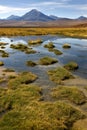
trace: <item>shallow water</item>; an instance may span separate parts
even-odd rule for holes
[[[9,37],[11,38],[6,37],[2,37],[0,38],[0,42],[5,42],[9,43],[6,47],[6,48],[2,50],[6,50],[4,51],[9,52],[10,56],[8,58],[4,58],[0,57],[0,61],[4,61],[5,65],[3,66],[7,68],[11,68],[16,69],[14,70],[18,72],[25,71],[30,71],[38,75],[39,78],[38,79],[36,82],[37,84],[45,86],[45,85],[50,86],[55,85],[54,83],[50,81],[46,72],[48,70],[52,68],[54,68],[58,66],[63,65],[69,62],[70,61],[74,61],[78,63],[79,65],[79,69],[73,73],[76,74],[78,76],[85,78],[87,78],[87,40],[85,39],[83,39],[69,38],[52,35],[47,35],[45,36],[29,36]],[[28,40],[33,39],[36,39],[41,38],[44,42],[39,46],[33,46],[33,49],[38,51],[37,52],[36,54],[26,54],[23,52],[22,52],[9,48],[10,46],[10,44],[16,44],[20,42],[20,43],[27,44]],[[41,57],[45,57],[43,56],[50,56],[58,59],[59,62],[53,65],[45,66],[38,65],[34,67],[30,67],[26,66],[26,61],[29,60],[35,61],[37,62]],[[52,41],[56,47],[58,49],[62,51],[64,53],[61,55],[56,55],[52,52],[49,52],[46,48],[42,47],[47,43],[49,42]],[[71,48],[69,49],[63,49],[62,46],[65,43],[69,43],[71,44]],[[13,40],[13,42],[10,41]]]

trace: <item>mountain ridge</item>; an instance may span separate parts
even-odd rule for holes
[[[5,19],[6,20],[17,20],[30,21],[47,21],[45,22],[50,21],[51,21],[63,19],[70,19],[74,20],[75,19],[64,17],[60,17],[53,15],[51,15],[49,16],[35,9],[32,9],[32,10],[28,12],[21,16],[13,15],[10,16]],[[86,20],[87,18],[87,17],[83,16],[78,16],[80,17],[76,18],[76,20]]]

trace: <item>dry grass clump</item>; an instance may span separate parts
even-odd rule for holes
[[[42,43],[43,41],[41,39],[38,39],[34,40],[29,40],[28,43],[30,45],[38,45]]]
[[[9,57],[9,53],[5,52],[4,50],[0,50],[0,55],[3,57]]]
[[[30,49],[27,45],[20,43],[17,44],[15,45],[16,44],[12,44],[11,43],[10,48],[19,50],[20,51],[25,52],[27,54],[33,54],[37,52],[31,48]]]
[[[29,66],[33,67],[37,65],[36,63],[30,60],[26,62],[27,66]]]
[[[64,49],[68,49],[71,48],[71,45],[67,43],[66,43],[62,46]]]
[[[44,45],[45,48],[54,48],[55,47],[53,43],[54,42],[49,42],[49,43]]]
[[[47,56],[45,57],[44,57],[39,60],[39,64],[42,65],[50,65],[58,62],[58,60],[54,58]]]
[[[18,87],[20,86],[18,85],[24,84],[28,84],[34,82],[37,78],[38,77],[34,74],[30,72],[24,72],[20,74],[15,78],[10,80],[9,79],[8,86],[8,87],[14,89]]]
[[[60,84],[65,80],[71,79],[75,77],[68,71],[64,68],[60,67],[57,68],[52,70],[50,70],[47,72],[50,78],[50,80],[51,80],[55,82]]]
[[[47,49],[51,52],[55,52],[53,53],[57,55],[62,55],[63,54],[60,50],[53,48],[52,48]]]
[[[2,71],[4,72],[15,72],[15,70],[10,68],[7,68]]]
[[[2,61],[0,61],[0,66],[3,66],[4,64],[4,62]]]
[[[56,99],[61,99],[59,100],[64,99],[65,101],[65,99],[70,101],[78,105],[80,105],[86,102],[86,98],[84,94],[79,88],[72,86],[73,87],[63,86],[59,86],[61,87],[56,87],[52,89],[52,94],[51,92],[52,97]]]
[[[72,126],[74,122],[85,117],[81,112],[69,105],[61,102],[57,102],[53,103],[47,102],[48,103],[44,102],[40,103],[41,102],[32,102],[31,100],[31,103],[26,102],[26,100],[25,99],[26,106],[22,104],[21,105],[20,110],[19,108],[19,104],[17,109],[15,106],[15,108],[4,115],[0,122],[0,128],[4,130],[7,129],[13,129],[20,130],[18,129],[25,130],[43,130],[67,130]],[[20,103],[20,98],[16,97],[17,98],[16,101],[18,100]],[[14,102],[14,107],[16,104],[16,102]],[[28,99],[30,98],[28,97],[27,97]],[[20,96],[22,96],[21,94]]]
[[[0,46],[4,46],[9,44],[10,43],[0,42]]]

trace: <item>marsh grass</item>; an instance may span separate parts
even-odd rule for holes
[[[53,52],[54,52],[54,54],[58,55],[62,55],[63,53],[59,50],[55,48],[49,48],[48,51]]]
[[[15,45],[13,44],[10,45],[10,48],[19,50],[20,51],[25,52],[27,54],[33,54],[37,52],[31,48],[27,47],[29,46],[21,43],[19,43]]]
[[[68,71],[64,68],[60,67],[57,68],[52,70],[50,70],[47,72],[49,76],[50,80],[54,81],[55,82],[60,84],[63,83],[64,80],[66,80],[74,78],[74,76]]]
[[[59,86],[61,87],[56,87],[52,89],[52,94],[51,92],[52,97],[56,99],[61,99],[59,100],[64,99],[65,101],[65,99],[70,101],[78,105],[84,104],[85,103],[87,99],[83,92],[78,88],[74,86],[69,87],[67,86]]]
[[[50,34],[63,35],[71,37],[72,37],[87,38],[87,28],[0,28],[0,36],[22,36],[37,35],[46,35]]]
[[[27,129],[34,130],[57,130],[67,130],[72,126],[74,122],[85,117],[81,112],[69,105],[61,102],[49,103],[51,102],[44,103],[43,101],[42,103],[38,102],[32,102],[29,104],[27,104],[25,108],[23,106],[20,110],[16,108],[10,111],[6,114],[3,117],[0,122],[0,127],[2,130],[9,129],[14,129],[18,130],[20,129],[29,130]]]
[[[26,62],[26,65],[29,66],[33,67],[37,65],[36,63],[30,60]]]
[[[0,61],[0,66],[3,66],[4,64],[4,62],[2,61]]]
[[[44,42],[40,39],[35,39],[37,40],[29,40],[28,43],[30,45],[38,45]]]
[[[3,57],[9,57],[9,53],[5,52],[4,50],[0,50],[0,53],[1,57],[5,58]]]
[[[27,84],[31,83],[37,79],[37,76],[34,74],[30,72],[26,72],[22,73],[15,78],[10,80],[9,79],[8,86],[9,88],[16,89],[18,86],[19,88],[19,85],[23,84]]]
[[[3,114],[0,120],[0,129],[3,130],[33,130],[31,129],[36,130],[67,130],[71,128],[74,122],[78,121],[80,119],[84,119],[85,117],[84,113],[83,113],[78,109],[74,107],[67,103],[65,103],[61,101],[52,102],[48,101],[48,102],[39,100],[42,98],[42,88],[36,85],[30,84],[26,84],[27,80],[28,82],[33,78],[34,81],[37,77],[37,76],[31,73],[26,72],[22,72],[24,73],[19,74],[16,78],[9,81],[8,80],[10,87],[6,88],[7,89],[0,88],[0,114],[4,113]]]
[[[71,48],[71,45],[69,43],[65,43],[62,47],[65,49],[67,49]]]
[[[42,58],[41,58],[38,63],[41,65],[50,65],[58,62],[58,60],[54,58],[47,56]]]
[[[75,62],[69,62],[68,64],[64,65],[64,69],[65,68],[68,70],[77,70],[79,67],[77,63]]]
[[[54,42],[49,42],[49,43],[44,45],[45,48],[54,48],[56,46],[52,43]]]
[[[15,72],[15,70],[10,68],[7,68],[2,71],[4,72]]]

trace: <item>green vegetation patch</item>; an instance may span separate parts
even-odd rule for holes
[[[33,67],[37,65],[36,63],[30,60],[26,62],[27,66],[29,66]]]
[[[60,50],[53,48],[49,48],[48,50],[52,52],[54,52],[54,54],[59,55],[63,54]]]
[[[78,64],[75,62],[69,62],[68,64],[64,65],[64,69],[65,68],[68,70],[75,70],[79,68]]]
[[[48,72],[48,76],[49,74],[50,80],[51,80],[57,83],[61,84],[63,80],[64,81],[65,80],[74,78],[74,76],[68,71],[64,68],[60,67],[57,68],[52,70],[49,70]]]
[[[16,108],[8,112],[4,115],[0,121],[0,126],[1,130],[11,129],[22,130],[40,130],[67,130],[72,126],[74,122],[85,117],[81,112],[69,105],[61,102],[57,102],[53,103],[47,102],[31,102],[31,103],[26,105],[26,107],[22,107],[19,109]]]
[[[8,45],[10,43],[0,42],[0,46]]]
[[[9,57],[9,53],[5,52],[4,50],[0,50],[0,55],[3,57]]]
[[[2,77],[0,77],[0,83],[2,83],[6,81],[6,79]]]
[[[19,50],[20,51],[25,52],[27,54],[33,54],[37,52],[31,48],[30,49],[27,45],[20,43],[17,44],[12,44],[11,43],[10,48]]]
[[[37,40],[29,40],[28,43],[30,45],[38,45],[44,42],[40,39],[35,39]]]
[[[15,70],[10,68],[7,68],[2,71],[4,72],[15,72]]]
[[[0,66],[3,66],[4,64],[4,62],[2,61],[0,61]]]
[[[15,78],[10,80],[9,79],[8,86],[9,88],[16,89],[18,86],[19,88],[19,85],[23,84],[27,84],[31,83],[37,79],[37,76],[34,74],[30,72],[24,72],[20,74]]]
[[[39,64],[42,65],[50,65],[58,62],[58,60],[54,58],[47,56],[45,57],[44,57],[39,60]]]
[[[54,42],[49,42],[49,43],[44,45],[45,48],[54,48],[55,47],[53,43]]]
[[[41,95],[41,88],[37,86],[33,85],[21,85],[16,89],[15,90],[9,89],[1,89],[0,87],[0,113],[4,112],[8,110],[12,110],[13,109],[17,111],[18,109],[22,110],[23,109],[33,101],[35,100],[36,101],[40,99]]]
[[[71,45],[67,43],[66,43],[62,46],[64,49],[68,49],[71,48]]]
[[[72,86],[73,87],[63,86],[59,86],[61,87],[56,87],[52,89],[52,93],[51,94],[53,98],[58,99],[65,99],[69,100],[74,103],[78,105],[80,105],[86,102],[86,98],[84,94],[79,88]]]
[[[21,50],[22,51],[26,51],[24,50],[28,48],[27,45],[20,43],[16,44],[12,44],[11,43],[10,48]]]

